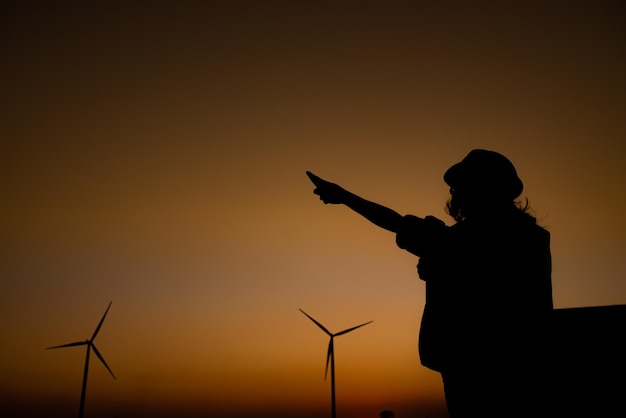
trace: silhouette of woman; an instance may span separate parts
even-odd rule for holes
[[[528,203],[524,207],[516,199],[522,194],[523,186],[512,163],[503,155],[493,151],[476,149],[446,171],[443,178],[451,189],[446,211],[456,222],[451,226],[432,216],[422,218],[411,215],[402,216],[392,209],[364,199],[335,184],[307,172],[315,187],[314,191],[324,203],[345,205],[379,227],[395,233],[397,246],[419,257],[418,275],[426,284],[426,301],[423,313],[418,344],[421,364],[441,374],[450,418],[550,416],[547,405],[551,379],[549,364],[550,349],[548,333],[553,309],[551,279],[550,235],[528,211]]]

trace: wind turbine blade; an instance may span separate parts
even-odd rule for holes
[[[329,364],[332,356],[334,356],[334,346],[333,337],[331,336],[330,342],[329,342],[327,354],[325,371],[324,380],[326,380],[328,371]]]
[[[345,334],[354,330],[361,327],[373,322],[374,321],[370,321],[356,326],[339,332],[335,334],[334,335],[334,336],[338,336],[344,334]]]
[[[105,361],[102,356],[99,352],[94,344],[91,344],[91,346],[96,355],[103,364],[107,369],[110,373],[115,380],[116,378],[115,376]]]
[[[80,341],[82,342],[77,342],[61,345],[50,347],[45,348],[48,349],[54,349],[66,347],[76,346],[85,345],[89,343],[85,341]]]
[[[324,326],[309,315],[301,309],[298,309],[304,314],[327,334],[330,336],[332,336],[332,332],[331,334]]]
[[[111,305],[112,301],[110,301],[101,320],[100,321],[91,338],[92,341],[95,338],[98,333],[107,314]]]

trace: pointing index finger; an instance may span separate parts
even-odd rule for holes
[[[310,180],[317,186],[323,181],[321,178],[315,175],[311,172],[310,171],[306,171],[306,173]]]

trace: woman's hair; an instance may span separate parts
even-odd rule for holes
[[[460,222],[468,218],[501,216],[506,215],[518,216],[522,219],[536,224],[537,220],[533,215],[527,197],[523,203],[519,200],[497,200],[473,197],[472,199],[467,197],[461,198],[453,194],[446,204],[446,213],[452,217],[458,222]]]

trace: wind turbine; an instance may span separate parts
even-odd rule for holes
[[[82,386],[79,414],[79,418],[83,417],[88,370],[90,353],[92,349],[96,355],[115,380],[115,376],[111,370],[94,344],[93,341],[97,335],[108,312],[112,302],[110,301],[104,313],[91,338],[86,340],[47,348],[45,349],[52,349],[75,346],[86,345],[87,347]]]
[[[344,330],[333,334],[320,323],[301,309],[298,309],[320,328],[330,337],[327,354],[324,379],[326,380],[329,364],[330,362],[331,376],[331,396],[332,414],[332,418],[336,418],[336,408],[335,385],[335,376],[334,341],[334,337],[345,334],[370,323],[374,321],[370,321]]]

